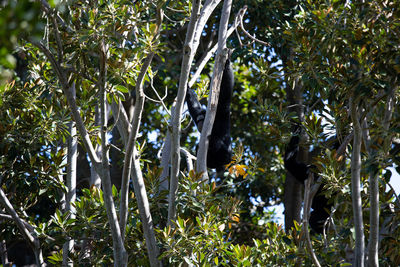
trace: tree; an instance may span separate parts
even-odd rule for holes
[[[36,258],[35,263],[132,266],[189,264],[194,265],[260,266],[275,265],[338,265],[351,262],[355,265],[399,265],[400,258],[391,252],[398,247],[399,216],[389,207],[400,208],[393,191],[384,191],[392,176],[387,167],[399,166],[398,111],[394,108],[398,100],[398,5],[397,1],[362,3],[291,1],[157,1],[120,1],[35,2],[32,18],[17,7],[28,5],[27,1],[10,1],[1,9],[7,18],[28,21],[31,25],[0,32],[0,38],[12,37],[0,59],[9,58],[16,51],[24,52],[26,77],[20,78],[13,64],[2,63],[8,74],[0,87],[0,152],[0,195],[1,255],[4,264],[16,260],[12,252],[22,243]],[[233,49],[232,60],[236,79],[231,109],[234,158],[222,174],[206,169],[207,140],[218,100],[219,81],[226,51],[225,47]],[[322,235],[309,234],[307,215],[312,202],[314,186],[309,179],[304,188],[283,167],[284,150],[296,127],[302,128],[300,161],[313,165],[315,182],[334,205]],[[207,105],[207,123],[199,137],[185,112],[184,101],[187,88],[196,89],[202,104]],[[281,203],[285,203],[285,228],[273,222],[276,214],[264,208]],[[77,199],[68,197],[73,190],[73,159],[76,155]],[[78,156],[66,143],[78,138]],[[337,150],[331,148],[332,136],[342,144]],[[90,180],[91,170],[102,182]],[[74,134],[72,122],[76,124],[78,132]],[[368,249],[368,259],[365,255],[364,243]],[[301,219],[302,202],[305,211]]]

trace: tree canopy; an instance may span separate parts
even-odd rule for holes
[[[391,185],[392,172],[388,168],[400,170],[400,121],[398,80],[400,72],[400,1],[267,1],[261,0],[125,1],[52,1],[8,0],[0,6],[0,196],[0,254],[3,266],[13,263],[20,267],[25,264],[145,266],[178,265],[213,266],[339,266],[350,264],[357,266],[396,266],[400,264],[400,199]],[[235,80],[231,108],[231,135],[234,153],[231,163],[221,172],[206,168],[205,161],[224,64],[230,51]],[[313,233],[308,227],[310,206],[319,185],[332,206],[322,234]],[[313,170],[303,185],[284,166],[285,149],[291,138],[298,134],[301,139],[297,159]],[[207,112],[204,130],[199,133],[188,113],[184,101],[187,90],[195,90]],[[284,225],[277,221],[277,214],[268,207],[284,204]],[[28,256],[23,259],[17,255],[22,251]]]

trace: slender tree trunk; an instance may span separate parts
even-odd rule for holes
[[[77,165],[77,133],[75,123],[71,120],[69,128],[70,137],[68,139],[67,170],[66,181],[67,185],[66,204],[66,208],[65,206],[66,212],[70,212],[70,218],[75,220],[75,210],[71,203],[75,202],[76,198],[76,187]],[[74,240],[72,239],[64,243],[63,250],[63,266],[73,266],[72,262],[68,258],[69,252],[73,251],[74,244]],[[75,97],[75,87],[72,87],[73,90],[72,93]]]
[[[178,179],[180,168],[180,148],[181,118],[189,77],[190,69],[196,52],[199,45],[201,36],[206,23],[214,10],[221,0],[207,0],[200,11],[201,0],[194,0],[192,3],[191,17],[187,29],[184,47],[183,48],[183,57],[179,82],[179,86],[177,96],[174,104],[171,110],[174,110],[171,114],[171,126],[172,130],[171,135],[171,169],[168,202],[168,216],[167,225],[174,227],[172,222],[176,219],[176,214],[175,199],[178,188]]]
[[[209,136],[211,135],[217,109],[220,89],[220,85],[222,80],[223,72],[228,55],[228,52],[226,48],[227,31],[231,8],[232,4],[232,0],[225,0],[223,4],[222,13],[219,25],[217,54],[216,54],[213,73],[210,86],[211,91],[209,96],[207,109],[199,143],[199,149],[197,155],[197,171],[203,173],[203,178],[208,180],[207,167],[207,156]]]
[[[195,51],[194,46],[195,29],[198,22],[200,7],[200,0],[193,0],[192,5],[191,16],[183,49],[183,57],[178,91],[176,101],[172,109],[174,112],[172,113],[171,122],[172,133],[171,138],[171,170],[168,203],[168,216],[167,225],[173,227],[173,222],[176,218],[176,211],[175,200],[178,189],[178,182],[180,167],[180,144],[181,118],[187,87],[187,85],[191,64],[193,60]]]
[[[312,195],[311,188],[314,181],[314,175],[310,174],[308,179],[305,182],[304,198],[303,213],[302,231],[303,233],[307,248],[308,249],[312,260],[315,266],[319,267],[321,266],[315,253],[312,244],[308,227],[309,225],[309,216],[313,198],[314,196]]]
[[[361,160],[361,148],[362,132],[359,120],[358,100],[351,98],[350,101],[350,107],[351,117],[353,125],[354,134],[353,141],[353,148],[351,162],[351,183],[352,199],[354,219],[355,235],[355,250],[353,262],[353,267],[363,267],[364,265],[365,252],[364,235],[364,229],[362,213],[361,185],[360,182]]]
[[[113,241],[114,266],[127,266],[128,255],[124,246],[122,234],[113,200],[111,179],[110,174],[110,168],[108,152],[107,125],[107,118],[108,120],[107,111],[106,88],[107,66],[107,57],[108,49],[105,43],[104,39],[102,39],[100,45],[100,61],[99,83],[98,83],[100,94],[99,108],[100,114],[100,125],[101,147],[101,168],[95,171],[100,171],[100,176],[102,179],[102,185],[104,193],[103,196],[108,212]]]
[[[380,170],[372,170],[370,174],[370,232],[368,246],[368,267],[375,267],[379,266],[378,254],[379,248],[379,216],[380,212],[379,193],[379,180],[378,171]],[[397,88],[397,79],[395,79],[394,83],[391,87],[386,99],[386,108],[383,120],[383,129],[387,135],[390,126],[390,122],[392,118],[393,111],[394,105],[394,93]],[[365,130],[367,142],[367,147],[368,153],[370,158],[377,158],[376,152],[372,148],[371,140],[370,140],[367,122],[365,120]],[[391,134],[385,138],[384,143],[382,157],[385,158],[389,152],[391,144]],[[377,169],[380,167],[377,165]]]

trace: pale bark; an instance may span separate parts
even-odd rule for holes
[[[112,197],[110,174],[104,169],[108,164],[101,163],[97,156],[94,148],[82,119],[75,99],[69,86],[69,84],[66,76],[67,72],[60,64],[60,59],[57,61],[52,53],[43,45],[39,42],[33,40],[32,43],[40,49],[46,56],[50,62],[58,78],[63,91],[67,99],[67,102],[70,108],[73,118],[75,122],[83,143],[88,153],[89,157],[97,172],[100,176],[102,181],[104,193],[104,201],[112,235],[113,240],[114,256],[118,255],[114,260],[114,266],[125,266],[123,262],[125,250],[123,245],[117,217],[114,204]],[[73,82],[71,86],[75,86]]]
[[[352,199],[354,220],[355,234],[355,249],[353,262],[353,266],[358,267],[364,267],[365,250],[364,233],[364,229],[362,213],[362,206],[360,177],[361,165],[361,150],[362,132],[359,119],[360,117],[358,107],[358,101],[352,97],[350,100],[350,110],[353,127],[354,136],[353,139],[353,148],[351,162],[351,183]]]
[[[162,168],[162,172],[159,179],[160,181],[159,192],[170,189],[169,188],[169,182],[168,175],[170,170],[169,166],[171,150],[171,133],[169,129],[167,129],[167,132],[166,136],[162,150],[161,160],[160,167]]]
[[[197,155],[196,170],[203,175],[203,180],[208,180],[207,165],[207,156],[209,137],[210,136],[215,118],[219,96],[220,86],[225,65],[228,56],[228,52],[226,48],[227,32],[228,25],[232,2],[231,0],[225,0],[223,5],[221,18],[219,24],[218,43],[218,47],[215,60],[213,73],[210,86],[210,90],[211,92],[209,96],[207,109],[199,143],[199,149]]]
[[[90,170],[91,174],[90,179],[90,186],[95,186],[95,187],[100,189],[101,187],[101,180],[100,176],[97,172],[94,165],[92,163]],[[100,114],[99,105],[101,105],[101,103],[97,103],[96,107],[95,108],[95,112],[94,125],[98,127],[100,127]],[[102,148],[101,144],[96,143],[95,146],[95,151],[98,158],[101,159],[102,153]],[[101,138],[99,133],[99,137]]]
[[[168,219],[167,224],[173,226],[172,221],[174,221],[176,217],[175,197],[178,189],[178,179],[180,167],[180,145],[179,141],[181,128],[181,118],[188,82],[189,75],[192,62],[200,42],[200,38],[206,23],[215,8],[219,4],[220,0],[207,0],[200,11],[200,5],[201,1],[195,0],[192,3],[191,17],[187,29],[184,47],[183,48],[183,56],[177,96],[171,112],[171,129],[172,127],[171,137],[170,160],[171,164],[170,181],[168,203],[169,201],[168,212]]]
[[[123,175],[121,185],[120,223],[122,231],[122,237],[124,240],[126,224],[128,213],[128,193],[129,177],[132,176],[134,190],[142,223],[143,231],[145,237],[148,254],[151,266],[161,266],[161,262],[158,260],[159,252],[155,236],[153,222],[146,190],[140,165],[138,152],[136,147],[136,143],[139,132],[144,105],[145,98],[144,89],[144,79],[155,54],[155,51],[151,51],[145,60],[142,66],[136,82],[136,98],[131,127],[126,145],[124,162]],[[163,14],[161,8],[157,8],[157,28],[153,40],[157,40],[161,29]]]
[[[70,213],[70,218],[75,220],[75,210],[71,203],[75,202],[76,198],[76,188],[77,166],[77,133],[75,123],[71,120],[69,127],[69,133],[70,135],[67,142],[68,143],[67,158],[67,168],[66,181],[67,187],[66,200],[65,211]],[[73,251],[74,244],[74,240],[72,239],[65,242],[63,248],[63,266],[73,266],[72,262],[68,258],[69,252]],[[75,87],[70,88],[75,98]]]
[[[198,22],[200,7],[200,0],[194,0],[192,3],[191,17],[189,23],[188,29],[183,50],[183,57],[179,82],[179,86],[176,101],[173,107],[173,111],[171,114],[171,126],[172,130],[171,139],[171,170],[168,203],[168,218],[167,225],[173,227],[173,222],[176,218],[176,214],[175,199],[178,188],[178,179],[180,167],[180,143],[179,143],[181,128],[181,117],[185,98],[190,67],[193,60],[195,51],[194,46],[195,27]]]
[[[368,267],[374,267],[379,266],[379,260],[378,256],[379,246],[379,216],[380,212],[379,193],[379,177],[377,171],[372,170],[369,175],[370,175],[370,190],[369,188],[370,196],[370,230],[368,246]],[[396,79],[389,92],[386,98],[386,107],[384,116],[383,121],[383,129],[387,135],[389,129],[394,107],[394,93],[398,87],[394,84],[398,81]],[[369,134],[368,125],[365,119],[363,122],[365,125],[363,133],[364,133],[364,137],[367,148],[368,154],[370,158],[376,158],[377,156],[375,151],[373,150]],[[390,149],[392,137],[391,135],[385,137],[383,148],[383,158],[385,158]]]
[[[138,204],[139,211],[142,222],[143,231],[145,236],[146,244],[151,266],[160,266],[161,264],[158,259],[159,251],[156,241],[151,213],[142,173],[140,166],[138,152],[136,148],[136,142],[138,135],[141,121],[145,98],[143,88],[145,75],[150,65],[155,53],[151,52],[147,57],[142,67],[136,83],[136,99],[133,116],[133,120],[131,124],[131,129],[126,147],[124,162],[123,174],[121,186],[120,222],[123,238],[125,235],[125,231],[128,212],[128,200],[129,178],[133,174],[133,182],[135,194]],[[134,171],[131,173],[132,166]]]
[[[106,92],[107,62],[107,48],[104,39],[102,39],[100,45],[100,67],[99,82],[98,84],[100,92],[100,99],[99,103],[100,111],[100,124],[101,146],[101,168],[95,171],[99,174],[101,179],[103,191],[104,192],[103,196],[107,212],[109,222],[112,234],[113,244],[114,266],[126,266],[127,264],[128,256],[124,246],[121,230],[118,220],[112,194],[112,187],[110,173],[110,169],[108,153],[107,126],[107,107]]]

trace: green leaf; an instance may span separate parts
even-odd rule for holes
[[[128,88],[122,85],[116,85],[115,88],[116,90],[121,92],[124,93],[129,93],[130,91]]]

